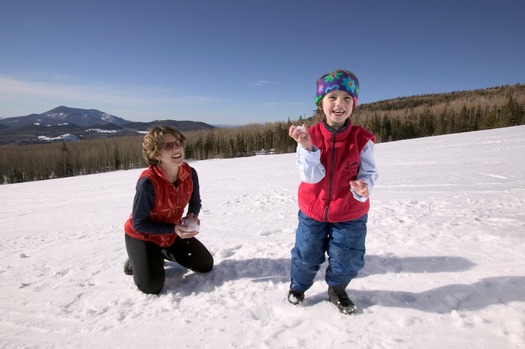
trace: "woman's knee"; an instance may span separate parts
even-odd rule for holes
[[[214,260],[212,254],[207,254],[209,255],[202,259],[198,265],[195,265],[193,269],[196,272],[202,273],[206,273],[211,272],[214,266]]]
[[[156,278],[148,280],[139,280],[135,279],[135,283],[140,291],[141,291],[146,294],[159,294],[161,291],[164,285],[164,278],[161,278]]]

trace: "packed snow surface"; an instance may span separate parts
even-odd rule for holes
[[[327,300],[323,266],[302,307],[291,306],[286,299],[289,283],[290,257],[297,221],[297,189],[299,181],[294,154],[268,155],[245,158],[190,162],[199,173],[203,203],[199,239],[210,249],[216,262],[210,274],[196,274],[167,261],[167,280],[159,296],[142,294],[122,269],[126,258],[123,225],[131,210],[138,170],[0,186],[0,348],[470,348],[525,348],[525,126],[378,144],[375,153],[381,178],[372,194],[368,228],[366,266],[347,289],[360,311],[352,316],[341,315]]]

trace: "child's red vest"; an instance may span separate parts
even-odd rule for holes
[[[142,173],[139,178],[146,177],[152,182],[154,189],[154,205],[150,217],[151,220],[165,223],[180,224],[184,210],[191,197],[193,189],[193,184],[190,166],[185,163],[179,167],[177,187],[168,179],[164,171],[156,166],[151,166]],[[137,239],[152,242],[162,247],[166,247],[172,245],[178,236],[174,231],[172,234],[157,234],[145,232],[139,232],[134,229],[131,214],[124,227],[126,234]]]
[[[366,144],[370,140],[375,141],[375,136],[363,127],[355,126],[350,122],[346,128],[339,132],[332,132],[322,122],[309,129],[312,144],[321,150],[321,162],[325,168],[327,174],[320,182],[313,184],[302,182],[299,187],[298,194],[298,201],[300,210],[309,217],[322,222],[342,222],[357,219],[368,212],[370,205],[369,200],[363,203],[355,199],[351,191],[349,182],[356,179],[359,169],[360,154]]]

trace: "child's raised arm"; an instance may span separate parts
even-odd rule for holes
[[[289,131],[289,136],[291,137],[299,144],[304,148],[309,151],[312,151],[312,146],[307,126],[304,124],[300,126],[291,125]]]

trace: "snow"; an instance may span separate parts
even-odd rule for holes
[[[76,141],[80,140],[80,138],[72,134],[67,133],[57,137],[38,136],[37,138],[42,141],[55,141],[59,140],[68,141]]]
[[[117,130],[106,130],[98,128],[91,128],[86,130],[88,132],[105,133],[112,133],[114,134],[118,132]]]
[[[194,274],[173,263],[166,263],[167,280],[159,296],[141,294],[122,268],[126,258],[123,225],[130,212],[138,170],[0,186],[0,312],[0,348],[467,348],[525,348],[525,126],[507,128],[379,144],[375,154],[380,172],[379,184],[374,189],[368,227],[366,266],[348,288],[349,294],[361,310],[354,316],[341,315],[327,300],[323,266],[302,307],[294,307],[287,302],[291,250],[297,221],[296,193],[299,180],[292,154],[286,154],[192,162],[200,177],[203,206],[199,238],[215,256],[215,268],[210,274]]]

